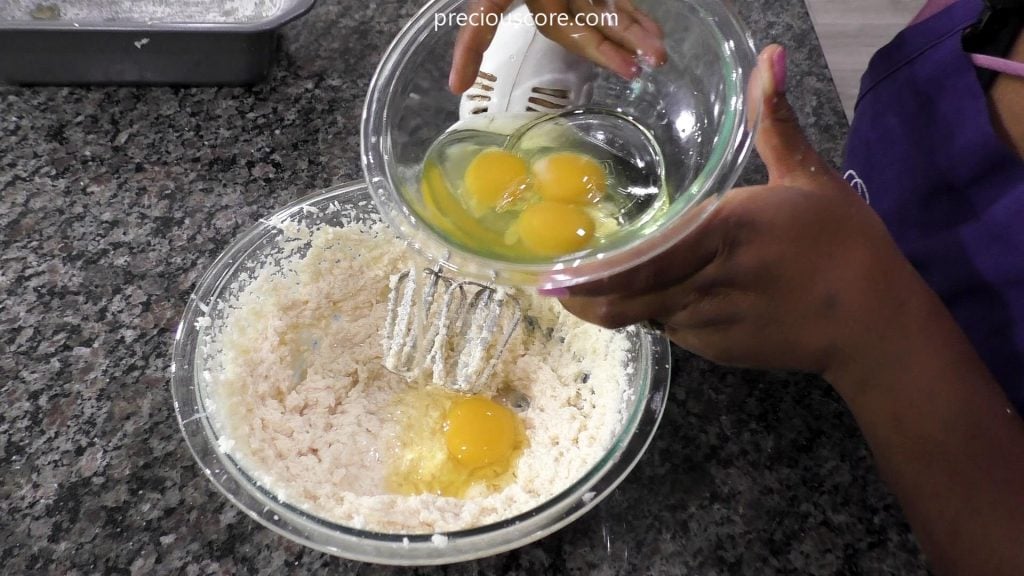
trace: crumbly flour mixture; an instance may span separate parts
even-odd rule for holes
[[[597,462],[621,428],[633,396],[628,387],[627,340],[624,335],[586,324],[563,312],[557,301],[518,294],[529,320],[512,341],[495,373],[492,391],[512,387],[529,397],[529,408],[520,414],[528,442],[513,468],[514,481],[492,493],[472,492],[462,499],[430,495],[404,496],[388,493],[387,472],[400,430],[394,415],[395,399],[412,388],[429,386],[429,375],[411,383],[383,368],[381,339],[390,276],[410,266],[409,252],[383,228],[349,228],[324,227],[316,231],[292,230],[293,236],[313,235],[306,257],[293,259],[285,267],[255,271],[255,278],[229,305],[230,312],[211,327],[214,335],[207,343],[215,351],[206,374],[211,413],[221,435],[221,445],[266,487],[283,499],[326,519],[359,528],[398,533],[432,533],[480,526],[529,510],[572,484]]]

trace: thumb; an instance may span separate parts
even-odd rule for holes
[[[754,145],[768,170],[770,184],[794,184],[806,178],[828,174],[830,169],[826,163],[809,143],[800,125],[796,114],[786,96],[787,61],[785,49],[775,43],[765,48],[759,56],[752,86],[752,97],[761,101],[761,119]]]

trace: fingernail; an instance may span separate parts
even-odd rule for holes
[[[569,289],[561,287],[553,287],[551,288],[538,288],[537,292],[540,296],[557,298],[561,299],[569,296]]]
[[[649,70],[654,68],[658,66],[658,61],[654,56],[640,52],[638,55],[640,66]]]
[[[772,67],[774,84],[776,92],[782,94],[786,93],[786,86],[788,67],[785,48],[780,48],[773,56]]]

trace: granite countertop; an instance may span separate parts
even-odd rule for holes
[[[360,177],[358,129],[363,96],[383,49],[419,2],[322,0],[308,16],[286,28],[274,73],[256,88],[0,88],[0,391],[0,562],[6,574],[212,574],[289,573],[404,574],[412,571],[349,562],[301,547],[259,525],[230,504],[196,467],[176,423],[168,384],[171,348],[178,319],[197,279],[228,242],[263,215],[318,188]],[[566,529],[525,548],[481,561],[414,572],[418,574],[926,574],[920,553],[892,497],[881,483],[851,416],[825,384],[813,378],[722,369],[675,349],[672,392],[659,434],[637,468],[605,502]],[[802,0],[741,0],[736,3],[760,45],[779,40],[790,48],[789,92],[814,142],[838,162],[846,122]],[[754,161],[743,180],[763,180],[763,168]]]

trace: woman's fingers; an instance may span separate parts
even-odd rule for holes
[[[548,286],[537,289],[540,295],[562,298],[571,296],[575,297],[590,298],[616,295],[634,297],[657,293],[696,274],[716,260],[717,250],[708,243],[699,242],[688,236],[671,248],[649,260],[636,266],[615,274],[567,287]]]
[[[638,58],[646,66],[659,66],[667,60],[667,53],[663,43],[663,31],[653,20],[634,6],[630,0],[616,0],[601,6],[589,0],[526,0],[530,10],[538,20],[538,29],[546,36],[572,52],[608,69],[629,81],[639,74]],[[463,92],[474,84],[484,54],[495,34],[496,26],[486,23],[499,21],[487,16],[502,13],[512,4],[512,0],[471,0],[467,12],[471,17],[468,24],[460,30],[456,41],[449,81],[449,89],[457,94]],[[589,19],[596,24],[591,27],[586,19],[578,19],[578,14],[587,17],[592,14],[597,17]]]
[[[757,74],[758,96],[762,103],[761,121],[755,142],[755,146],[769,173],[769,182],[773,184],[785,184],[808,183],[813,186],[815,181],[829,176],[832,172],[830,167],[809,142],[785,93],[787,71],[786,51],[780,45],[770,45],[762,51],[758,58]]]
[[[587,18],[587,22],[620,47],[646,65],[653,66],[663,65],[668,57],[663,43],[660,29],[648,17],[646,27],[640,19],[640,12],[626,0],[620,0],[614,4],[596,4],[590,0],[570,0],[573,11]]]
[[[633,17],[653,36],[660,41],[664,39],[664,33],[662,28],[650,17],[645,13],[638,9],[628,0],[620,0],[620,5],[632,13]]]
[[[723,245],[728,244],[728,236],[740,233],[741,225],[735,222],[721,206],[709,209],[709,200],[703,204],[694,206],[680,218],[679,229],[686,230],[685,234],[662,252],[648,260],[620,272],[585,282],[577,283],[571,279],[557,278],[541,284],[538,293],[542,295],[563,298],[568,296],[591,297],[611,295],[637,296],[660,291],[691,277],[712,263],[720,253]],[[666,244],[672,239],[665,239]]]
[[[664,318],[669,309],[688,306],[687,300],[693,302],[695,290],[684,286],[676,285],[661,291],[630,297],[615,296],[593,297],[570,296],[561,300],[562,305],[571,313],[588,322],[607,328],[614,329],[649,320]]]
[[[570,0],[526,0],[533,15],[542,14],[546,16],[537,22],[539,31],[553,41],[572,52],[610,70],[629,81],[639,74],[639,68],[632,53],[607,37],[598,29],[576,23],[572,16],[573,12],[570,5]],[[551,17],[557,14],[569,14],[569,24],[561,25]]]
[[[486,24],[498,20],[487,16],[491,14],[502,14],[511,4],[513,0],[471,0],[466,12],[472,17],[468,19],[469,23],[460,29],[455,43],[452,66],[449,79],[449,89],[456,94],[461,93],[470,88],[475,81],[484,53],[489,46],[495,34],[496,26]]]
[[[564,307],[575,315],[589,322],[608,328],[618,328],[645,321],[654,320],[666,325],[693,327],[716,324],[722,320],[719,303],[732,297],[736,281],[728,263],[716,261],[684,280],[676,282],[656,291],[629,295],[620,293],[603,296],[589,297],[571,295],[560,300]]]
[[[728,325],[718,325],[695,328],[681,328],[665,325],[665,334],[679,347],[714,363],[736,367],[745,367],[750,364],[742,360],[740,356],[735,353],[734,349],[738,347],[735,335],[736,330]]]

